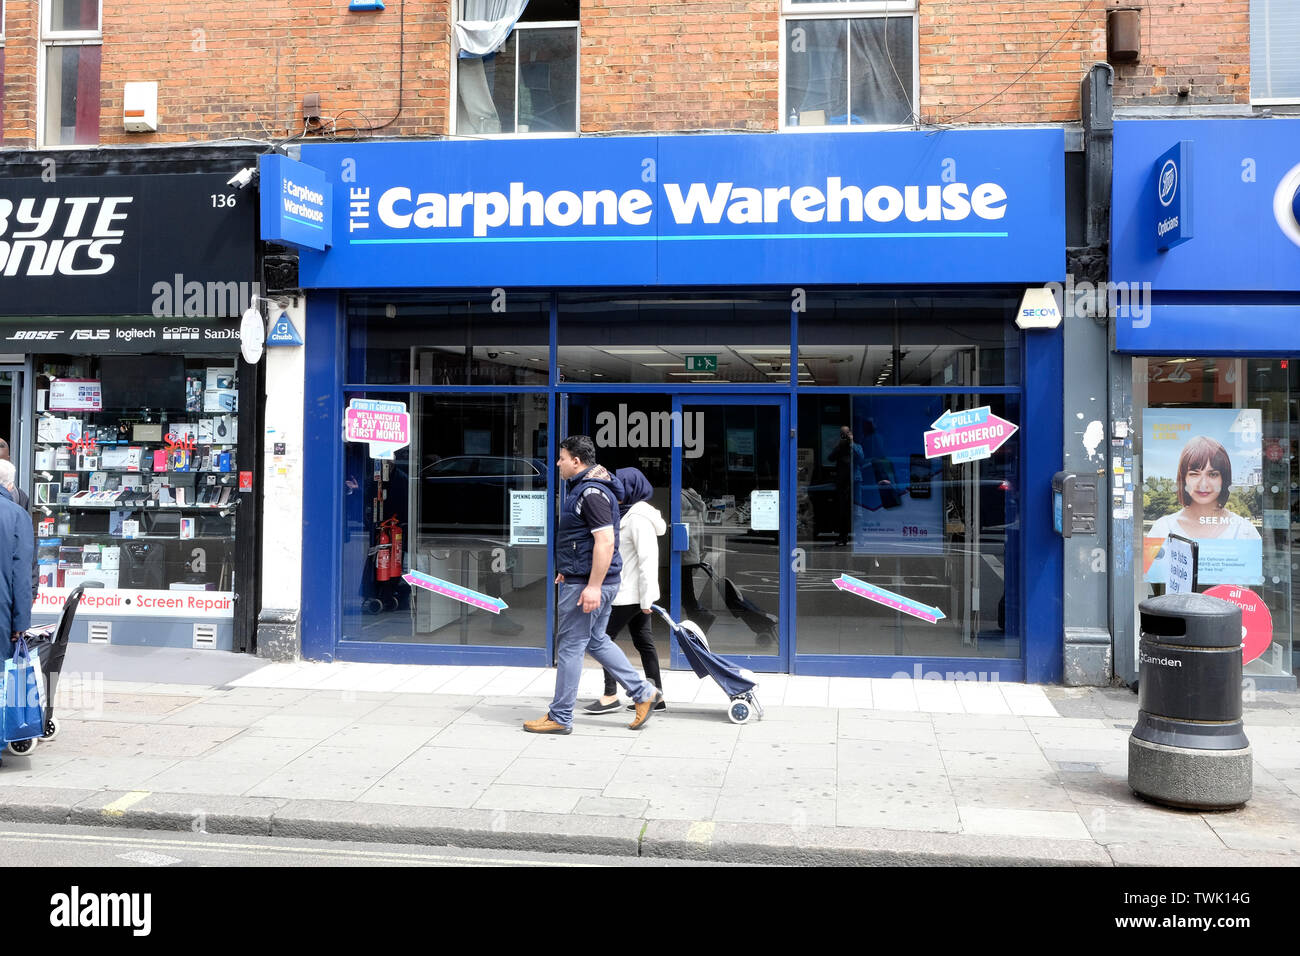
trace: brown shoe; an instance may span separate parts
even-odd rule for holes
[[[567,735],[572,733],[572,728],[556,722],[548,714],[538,719],[524,722],[523,728],[526,732],[544,734],[552,734]]]
[[[653,698],[643,702],[639,702],[635,704],[635,718],[632,723],[628,725],[628,729],[638,730],[643,728],[653,714],[655,706],[661,702],[663,698],[661,693],[657,693]]]

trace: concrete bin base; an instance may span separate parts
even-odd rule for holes
[[[1152,743],[1130,736],[1129,742],[1128,781],[1131,789],[1144,798],[1172,806],[1191,809],[1227,809],[1240,806],[1251,798],[1253,783],[1253,758],[1250,746],[1237,750],[1195,750]]]

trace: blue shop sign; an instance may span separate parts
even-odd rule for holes
[[[1155,238],[1157,251],[1170,249],[1192,238],[1192,211],[1190,199],[1192,188],[1191,161],[1191,141],[1184,140],[1160,156],[1154,165],[1154,180],[1152,194],[1156,216]]]
[[[323,250],[331,244],[332,189],[321,169],[274,154],[259,157],[259,186],[261,205],[261,239],[287,243],[311,249]]]
[[[845,134],[689,136],[510,141],[457,141],[303,146],[302,161],[319,167],[335,189],[336,243],[328,252],[302,252],[299,277],[304,288],[766,284],[1038,282],[1064,278],[1064,133],[1056,129]]]
[[[1295,202],[1300,186],[1300,119],[1245,119],[1241,120],[1119,121],[1115,123],[1112,231],[1112,280],[1151,283],[1155,291],[1300,291],[1300,224]],[[1153,241],[1163,209],[1155,182],[1163,162],[1183,140],[1194,141],[1194,168],[1179,167],[1177,193],[1202,236],[1213,236],[1213,241],[1190,242],[1162,253]]]

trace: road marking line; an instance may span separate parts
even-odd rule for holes
[[[148,846],[168,846],[187,849],[223,852],[254,851],[326,855],[383,860],[415,860],[427,863],[431,858],[415,854],[404,854],[392,852],[334,849],[330,849],[327,844],[321,847],[282,847],[253,844],[215,843],[88,834],[34,834],[17,831],[0,831],[0,839],[16,839],[32,842],[51,840],[107,844],[138,844]],[[440,856],[437,860],[468,864],[503,865],[574,866],[588,868],[605,866],[605,864],[561,863],[520,859],[456,857]],[[430,844],[429,850],[440,849]],[[287,839],[282,837],[267,839]]]
[[[123,816],[125,811],[152,794],[148,791],[136,790],[129,793],[102,808],[101,813],[105,816],[118,817]]]

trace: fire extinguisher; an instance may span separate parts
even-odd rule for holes
[[[379,526],[376,542],[377,546],[376,551],[375,573],[376,581],[380,583],[386,582],[392,577],[391,570],[391,542],[386,523]]]
[[[391,525],[391,552],[390,577],[401,577],[403,568],[403,532],[400,522],[394,517],[387,522]]]

